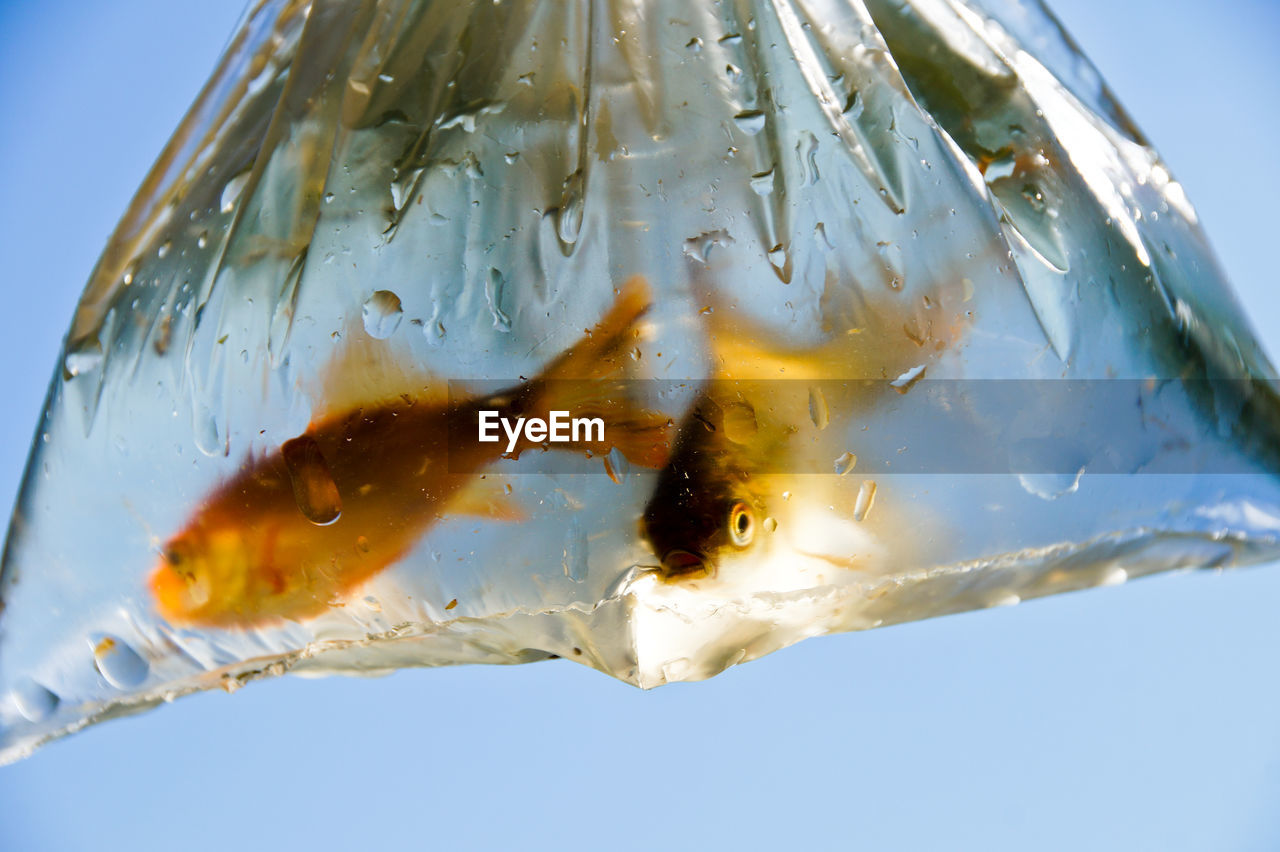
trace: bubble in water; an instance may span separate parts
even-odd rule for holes
[[[100,635],[96,641],[90,640],[95,665],[98,671],[109,684],[118,689],[130,689],[138,687],[146,680],[149,673],[149,665],[131,646],[117,637],[109,635]]]
[[[821,388],[815,386],[810,388],[809,399],[809,408],[810,418],[815,427],[820,430],[825,430],[829,423],[829,411],[827,402]]]
[[[778,525],[776,520],[772,517],[766,517],[763,522],[763,528],[768,534],[776,531]]]
[[[850,452],[846,451],[837,458],[834,463],[834,470],[837,475],[844,475],[853,470],[856,465],[857,460],[857,456]]]
[[[56,710],[59,700],[53,692],[30,678],[23,677],[15,685],[11,693],[12,701],[24,718],[33,723],[37,723],[49,717]]]
[[[397,330],[403,316],[403,311],[400,298],[393,292],[388,290],[376,290],[363,305],[362,316],[366,332],[375,339],[387,339]]]
[[[329,467],[316,441],[307,434],[286,442],[281,449],[290,478],[295,501],[300,511],[311,523],[321,526],[332,524],[340,517],[342,508],[341,497]]]
[[[856,499],[853,516],[854,520],[860,522],[865,520],[872,507],[877,490],[877,483],[872,480],[865,480],[861,485]]]

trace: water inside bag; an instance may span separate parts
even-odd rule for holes
[[[1276,377],[1222,276],[1182,188],[1046,10],[1030,0],[755,0],[549,3],[261,0],[250,9],[211,79],[124,217],[84,291],[39,424],[0,573],[0,761],[21,758],[47,739],[190,692],[290,671],[372,673],[408,666],[570,659],[642,687],[703,678],[813,635],[862,629],[1118,582],[1157,571],[1248,564],[1280,554]],[[544,433],[484,443],[476,423],[482,411],[544,421],[578,415],[562,443]]]

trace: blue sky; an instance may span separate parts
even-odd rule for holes
[[[1167,577],[1001,609],[807,642],[704,682],[643,693],[571,663],[408,671],[380,679],[278,679],[228,695],[206,694],[69,738],[0,773],[0,848],[20,850],[290,848],[695,848],[1272,849],[1280,847],[1280,684],[1273,661],[1280,642],[1280,565],[1235,572]],[[77,296],[115,221],[214,62],[240,10],[238,2],[130,0],[103,3],[0,3],[0,257],[9,307],[0,313],[0,503],[11,503],[58,347]],[[1272,149],[1280,134],[1280,8],[1267,0],[1225,0],[1211,6],[1164,0],[1068,0],[1059,13],[1184,183],[1269,352],[1280,353],[1280,305],[1273,260],[1280,167]]]

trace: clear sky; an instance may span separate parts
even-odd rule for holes
[[[486,848],[499,849],[800,848],[1273,850],[1280,847],[1280,617],[1280,565],[1235,572],[1176,576],[864,633],[812,640],[702,683],[642,692],[567,662],[407,671],[382,679],[281,679],[252,685],[234,695],[206,694],[67,738],[0,772],[0,850]],[[211,67],[241,9],[238,0],[151,0],[0,2],[0,267],[5,297],[0,322],[0,505],[11,504],[49,376],[77,296],[111,228]],[[1280,353],[1280,298],[1275,270],[1280,124],[1280,7],[1271,0],[1062,0],[1059,12],[1185,185],[1271,354]]]

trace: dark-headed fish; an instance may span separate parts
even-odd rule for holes
[[[960,335],[963,311],[943,309],[948,300],[934,299],[924,308],[899,309],[896,305],[858,306],[857,317],[841,317],[825,343],[806,349],[769,345],[770,332],[727,317],[733,308],[721,305],[708,313],[708,335],[714,370],[680,426],[671,457],[645,508],[640,526],[661,564],[661,574],[668,579],[713,577],[725,563],[819,557],[828,564],[851,565],[875,547],[864,519],[870,496],[858,496],[860,479],[816,472],[831,469],[833,436],[844,435],[853,419],[896,395],[894,381],[905,375],[912,381]],[[776,531],[785,534],[788,548],[778,549]]]
[[[164,545],[162,558],[149,581],[159,613],[174,624],[244,628],[281,618],[300,619],[319,615],[365,581],[403,557],[433,523],[448,513],[468,511],[460,497],[485,468],[504,454],[506,442],[482,443],[476,440],[478,412],[495,409],[505,418],[543,417],[553,410],[590,411],[606,418],[605,442],[556,444],[558,448],[604,453],[616,446],[632,463],[659,468],[666,460],[667,418],[635,407],[626,399],[610,398],[638,332],[636,325],[651,300],[642,278],[630,280],[600,324],[532,380],[489,397],[445,404],[405,396],[392,401],[347,408],[319,419],[276,452],[250,461],[239,475],[223,484],[202,502],[184,528]],[[490,505],[490,514],[513,517],[512,511]]]

